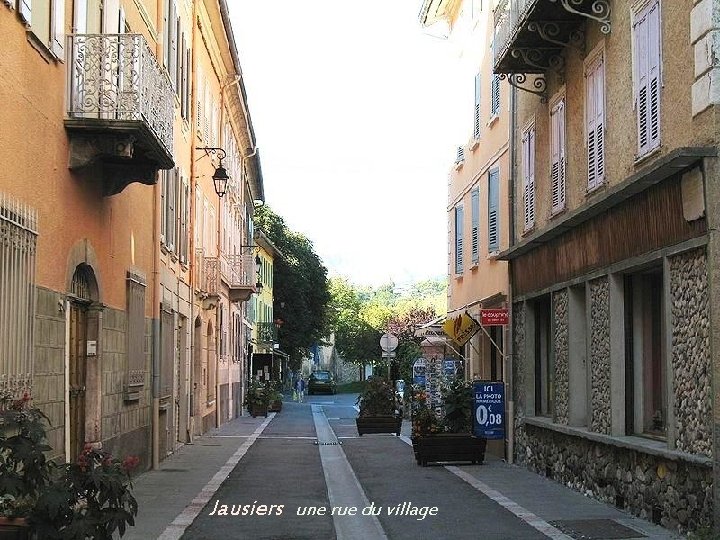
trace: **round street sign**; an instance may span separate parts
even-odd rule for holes
[[[381,336],[380,341],[380,345],[382,350],[386,352],[390,352],[395,350],[398,345],[398,339],[394,334],[386,333]]]

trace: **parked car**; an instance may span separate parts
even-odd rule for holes
[[[322,392],[334,394],[336,393],[336,382],[330,371],[316,371],[311,374],[308,383],[308,396],[318,392]]]

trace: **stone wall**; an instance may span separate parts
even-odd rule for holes
[[[611,430],[611,390],[610,351],[610,321],[609,298],[609,283],[607,275],[590,282],[590,353],[589,364],[591,372],[591,416],[590,429],[597,433],[609,434]]]
[[[535,472],[549,477],[586,495],[620,507],[644,519],[658,522],[665,527],[682,531],[693,530],[709,526],[712,521],[712,470],[710,465],[673,460],[630,449],[576,437],[531,425],[526,425],[527,449],[525,453],[525,465]]]
[[[32,390],[33,404],[42,409],[49,417],[48,444],[53,448],[48,454],[49,458],[64,461],[65,455],[65,374],[65,311],[60,307],[64,305],[64,296],[50,290],[38,287],[36,292],[34,366],[33,388]]]
[[[102,439],[104,448],[118,456],[135,455],[141,457],[141,468],[150,466],[150,446],[148,442],[151,419],[151,390],[149,382],[150,357],[151,351],[148,345],[151,341],[151,324],[147,320],[145,327],[145,364],[146,368],[145,383],[139,393],[138,399],[126,402],[128,378],[127,335],[127,313],[123,311],[105,308],[103,312],[102,344]]]
[[[670,258],[670,291],[672,330],[672,366],[674,381],[674,408],[676,431],[676,448],[682,452],[712,456],[712,420],[710,346],[709,338],[710,328],[708,297],[707,263],[704,249],[699,249]]]
[[[513,356],[512,360],[513,392],[513,398],[515,405],[514,430],[514,436],[515,462],[524,463],[527,444],[523,420],[526,413],[527,402],[525,390],[526,378],[526,364],[525,351],[526,341],[526,316],[524,303],[520,302],[513,305],[512,319],[513,331]]]
[[[554,335],[554,390],[554,422],[561,424],[568,424],[569,416],[569,345],[568,308],[569,296],[567,288],[553,293]]]

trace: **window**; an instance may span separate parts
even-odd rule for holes
[[[58,59],[64,59],[64,41],[65,5],[64,0],[18,0],[18,9],[22,20],[30,26],[30,30],[37,40],[43,45]]]
[[[178,225],[177,202],[178,195],[179,173],[178,168],[168,170],[162,170],[162,177],[161,202],[162,207],[161,212],[161,240],[168,251],[175,252],[178,246],[176,242]]]
[[[204,88],[203,82],[204,80],[202,66],[198,65],[197,67],[196,100],[196,134],[199,139],[203,140],[203,123],[204,113],[203,109],[204,103]]]
[[[661,42],[660,19],[660,7],[659,0],[651,0],[642,9],[634,14],[632,27],[634,94],[634,102],[637,118],[638,156],[643,156],[660,145],[660,126]]]
[[[164,27],[163,40],[164,54],[163,61],[170,77],[172,86],[176,93],[180,94],[180,86],[178,82],[180,78],[180,67],[178,49],[180,49],[178,44],[180,20],[175,0],[166,0],[164,7]]]
[[[605,87],[604,74],[604,56],[602,52],[593,58],[591,62],[586,66],[585,80],[586,94],[585,106],[586,126],[586,137],[588,164],[588,190],[593,190],[604,182],[604,130],[605,126],[604,117]]]
[[[477,264],[479,260],[479,187],[474,187],[471,192],[471,259],[473,264]]]
[[[132,272],[127,273],[127,306],[128,328],[127,335],[128,365],[128,386],[140,386],[144,384],[145,374],[145,297],[146,283],[144,278]]]
[[[625,276],[624,284],[625,326],[626,391],[626,430],[628,434],[642,434],[655,437],[666,437],[667,414],[666,373],[664,356],[662,320],[664,316],[663,295],[663,270],[659,268],[636,274]]]
[[[498,74],[493,74],[491,81],[491,119],[499,115],[500,107],[500,79]],[[491,53],[490,58],[495,58],[495,41],[493,40],[491,44]]]
[[[21,397],[23,393],[30,390],[32,380],[33,358],[35,279],[35,258],[37,238],[37,217],[36,212],[0,193],[0,391],[8,391],[15,397]]]
[[[500,234],[499,227],[499,169],[494,169],[489,172],[488,179],[488,253],[499,251],[499,238]]]
[[[180,89],[179,93],[180,97],[180,104],[181,116],[185,121],[190,121],[190,108],[191,90],[190,86],[191,54],[187,40],[186,33],[182,32],[180,43],[181,45],[178,50],[179,57],[178,62],[180,66],[180,76],[179,81]]]
[[[551,109],[550,119],[551,139],[551,177],[552,199],[551,209],[553,214],[565,209],[565,185],[566,181],[565,142],[565,100],[564,96],[555,102]]]
[[[551,315],[551,304],[549,295],[536,300],[532,304],[535,321],[534,350],[535,376],[535,415],[540,416],[552,416],[554,409],[554,366],[552,350]]]
[[[190,192],[188,179],[182,176],[179,187],[180,188],[179,199],[179,224],[178,247],[180,262],[185,264],[188,262],[189,240],[189,214]]]
[[[533,122],[522,134],[522,157],[523,167],[522,171],[523,177],[524,222],[524,230],[530,230],[535,224],[535,187],[534,183],[535,161],[535,126]]]
[[[473,126],[473,139],[479,140],[480,136],[480,121],[481,113],[480,115],[481,101],[481,77],[479,72],[475,77],[474,111]]]
[[[455,206],[455,221],[454,225],[455,235],[455,274],[463,274],[463,205]]]

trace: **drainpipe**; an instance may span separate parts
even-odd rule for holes
[[[513,359],[514,355],[512,326],[513,322],[512,310],[513,304],[513,287],[512,272],[508,271],[508,302],[509,324],[505,329],[506,367],[505,372],[506,394],[509,398],[507,402],[507,450],[506,461],[510,464],[514,462],[514,410],[513,387]],[[510,148],[509,200],[510,212],[509,220],[510,248],[515,244],[515,225],[516,207],[515,190],[517,170],[515,165],[516,155],[516,141],[517,111],[516,94],[517,90],[514,86],[510,86],[510,119],[509,126]],[[508,261],[508,269],[512,267],[512,262]]]

